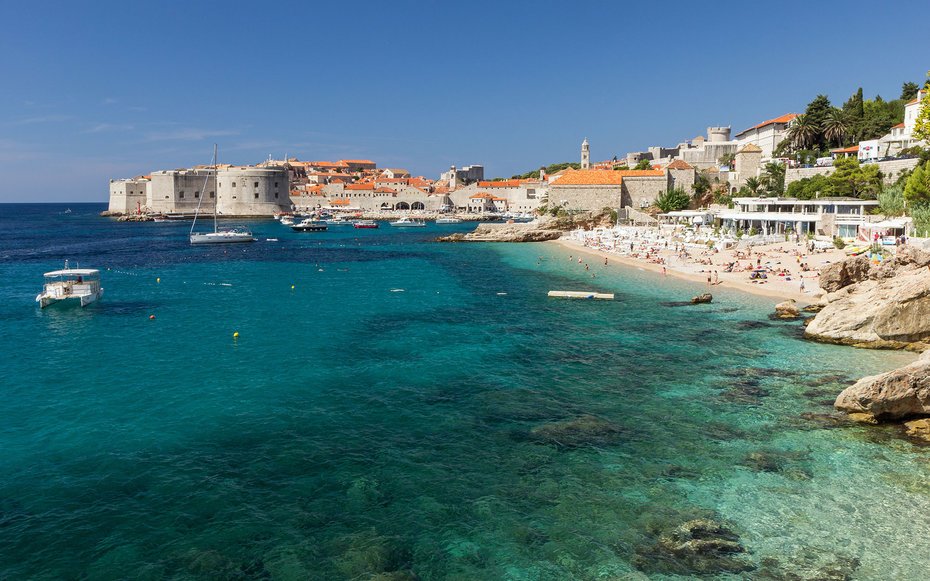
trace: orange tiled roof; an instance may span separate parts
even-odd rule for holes
[[[834,153],[854,153],[859,151],[859,145],[854,145],[844,148],[831,149],[830,151]]]
[[[552,182],[555,185],[621,185],[623,178],[646,177],[661,177],[665,175],[663,171],[658,170],[566,170],[558,179]]]
[[[682,160],[677,159],[668,164],[667,169],[685,170],[689,169],[693,169],[693,166]]]
[[[522,186],[523,180],[517,179],[509,179],[511,180],[493,181],[481,181],[478,183],[479,187],[497,188],[512,187],[517,187]]]
[[[902,122],[902,123],[897,124],[892,127],[893,128],[903,128],[905,127],[905,123]]]
[[[469,197],[471,198],[469,199],[493,199],[493,196],[487,192],[479,192]]]
[[[392,183],[407,184],[409,180],[408,178],[378,178],[375,180],[379,183]]]
[[[388,187],[379,187],[374,190],[375,193],[388,193],[393,194],[397,191],[393,189]]]
[[[370,183],[361,183],[349,184],[345,186],[346,190],[374,190],[374,184],[369,182]]]
[[[350,205],[351,201],[347,198],[342,199],[340,198],[336,198],[338,199],[334,199],[330,200],[330,205],[333,206],[346,206]]]
[[[911,105],[916,103],[920,100],[918,98],[914,98],[914,99],[906,103],[906,107],[908,105]]]
[[[315,161],[311,162],[307,162],[309,166],[322,167],[347,167],[347,164],[341,161],[339,162]]]
[[[794,113],[790,113],[775,118],[764,121],[745,130],[736,135],[740,135],[754,129],[758,129],[772,124],[784,123],[788,123],[797,117],[798,115]]]
[[[339,163],[348,164],[374,164],[376,163],[370,160],[359,160],[353,159],[351,160],[339,160]]]

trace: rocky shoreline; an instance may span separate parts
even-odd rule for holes
[[[806,325],[805,336],[809,340],[874,349],[904,349],[923,352],[916,362],[880,375],[864,377],[841,392],[833,404],[836,410],[847,413],[850,419],[870,424],[903,422],[908,435],[930,443],[930,313],[930,252],[907,246],[899,249],[895,256],[878,265],[871,263],[866,256],[854,257],[821,269],[820,284],[827,293],[820,304],[821,310]]]
[[[541,216],[532,222],[518,223],[489,223],[479,224],[473,232],[467,233],[457,233],[437,238],[437,242],[541,242],[559,239],[564,233],[580,227],[589,228],[600,226],[610,226],[613,222],[609,210],[595,213],[584,213],[571,216]]]

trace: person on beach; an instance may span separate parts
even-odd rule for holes
[[[716,285],[719,283],[719,278],[718,271],[714,269],[713,274],[714,279],[713,284]]]
[[[607,266],[608,264],[608,260],[605,256],[604,263],[604,265]]]
[[[665,266],[662,267],[662,272],[663,276],[667,276],[667,270]]]
[[[800,291],[801,293],[805,293],[805,283],[803,279],[803,277],[800,282]]]

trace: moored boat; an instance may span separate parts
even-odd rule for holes
[[[64,269],[44,273],[45,281],[42,292],[37,295],[36,300],[42,309],[56,302],[71,300],[78,301],[81,307],[85,306],[100,299],[103,294],[103,289],[100,285],[100,275],[98,269],[70,269],[66,260]]]
[[[394,227],[422,227],[426,226],[425,222],[419,220],[415,220],[408,217],[403,217],[398,220],[389,223]]]
[[[377,222],[373,220],[359,220],[353,223],[353,227],[357,229],[376,229],[380,227]]]
[[[328,229],[327,224],[309,219],[307,219],[290,226],[292,230],[299,232],[322,232]]]

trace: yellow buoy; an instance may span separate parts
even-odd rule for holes
[[[295,285],[291,285],[291,290],[294,290],[295,289]]]
[[[238,331],[237,331],[233,333],[233,337],[234,339],[238,339],[239,335]]]
[[[158,277],[157,279],[156,277],[156,282],[159,283],[160,283],[160,277]]]

